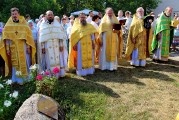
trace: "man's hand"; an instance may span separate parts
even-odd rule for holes
[[[134,45],[136,43],[136,39],[133,39],[132,42]]]
[[[76,44],[73,48],[73,50],[77,51],[78,49]]]
[[[10,50],[5,51],[8,53],[6,54],[10,56],[11,53]]]
[[[59,47],[60,52],[63,52],[64,48],[62,45],[61,47]]]
[[[102,41],[101,43],[100,41],[99,44],[102,48],[103,44]]]
[[[45,54],[46,53],[45,48],[42,48],[42,54]]]
[[[113,29],[113,33],[119,33],[119,30],[117,30]]]
[[[156,35],[158,42],[161,38],[161,37],[160,33],[158,35],[157,33],[157,37]]]
[[[149,21],[151,24],[153,22],[151,18]]]
[[[27,48],[27,53],[30,54],[31,52],[30,48]]]
[[[92,43],[92,48],[95,49],[95,45],[96,44]]]

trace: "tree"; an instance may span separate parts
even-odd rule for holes
[[[132,12],[133,13],[135,13],[136,9],[141,6],[142,7],[145,9],[147,15],[151,10],[156,8],[159,2],[161,2],[161,0],[0,0],[0,5],[1,3],[0,10],[1,10],[0,15],[0,21],[6,22],[10,15],[10,9],[13,7],[18,7],[20,10],[21,15],[31,14],[31,18],[38,18],[40,14],[44,13],[48,10],[52,10],[53,11],[55,15],[61,16],[64,14],[70,15],[70,13],[75,11],[85,9],[87,8],[93,10],[99,11],[104,13],[106,7],[111,7],[113,8],[115,13],[117,14],[118,10],[122,10],[124,11],[128,10]]]

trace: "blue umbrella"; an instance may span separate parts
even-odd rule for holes
[[[79,15],[81,13],[86,13],[84,14],[88,15],[90,11],[93,11],[93,14],[97,15],[99,13],[96,11],[91,10],[87,9],[83,9],[85,10],[77,11],[70,14],[73,15]]]

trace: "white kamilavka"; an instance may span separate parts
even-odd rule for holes
[[[7,100],[4,101],[4,106],[8,107],[11,106],[12,102],[11,104],[11,101]]]

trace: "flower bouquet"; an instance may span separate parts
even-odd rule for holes
[[[38,73],[38,69],[33,69],[31,73],[33,79],[35,80],[36,84],[36,92],[46,95],[50,96],[52,95],[52,91],[53,87],[58,79],[57,75],[60,71],[61,70],[57,67],[56,67],[51,71],[52,70],[47,70],[40,73]]]

